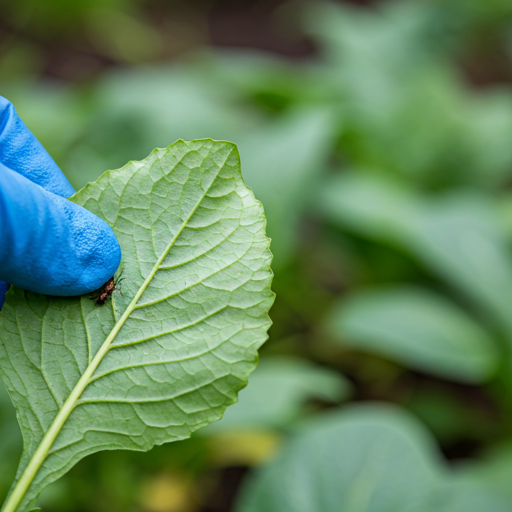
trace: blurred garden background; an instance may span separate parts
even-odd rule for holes
[[[189,440],[159,447],[147,453],[105,452],[90,456],[45,491],[41,503],[47,512],[391,512],[410,511],[473,512],[512,510],[512,132],[512,3],[508,0],[281,1],[277,0],[0,0],[0,94],[8,98],[78,190],[108,170],[147,156],[154,147],[164,147],[179,139],[211,138],[236,142],[240,150],[244,178],[265,207],[274,256],[276,302],[270,314],[274,323],[250,383],[222,420],[198,432]],[[21,452],[21,438],[6,391],[0,387],[0,503],[8,492]]]

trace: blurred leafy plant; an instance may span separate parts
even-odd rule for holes
[[[236,510],[240,512],[282,511],[299,512],[318,510],[325,512],[364,510],[372,512],[399,510],[458,512],[464,510],[478,512],[488,507],[496,511],[505,512],[510,507],[503,496],[480,484],[470,486],[447,468],[441,460],[434,442],[421,425],[401,411],[387,406],[366,405],[347,407],[344,411],[330,413],[302,425],[276,459],[250,477],[242,490]]]

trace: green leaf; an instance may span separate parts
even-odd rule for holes
[[[409,242],[411,251],[426,265],[446,281],[466,293],[501,325],[505,332],[512,335],[512,319],[508,304],[512,303],[512,268],[509,250],[496,207],[490,197],[462,193],[451,195],[430,201],[427,207],[414,221],[411,228],[415,235]]]
[[[378,241],[392,243],[398,245],[406,245],[409,235],[413,236],[409,227],[410,219],[418,214],[418,207],[419,199],[412,191],[389,178],[368,173],[345,172],[328,178],[319,188],[319,192],[316,201],[316,206],[320,213],[330,220],[364,236]]]
[[[286,356],[263,357],[250,379],[250,385],[240,392],[238,403],[229,409],[221,420],[205,429],[203,433],[209,433],[226,430],[264,428],[276,429],[285,428],[304,415],[306,411],[306,403],[308,399],[315,398],[332,402],[337,402],[348,397],[350,390],[350,384],[340,373],[298,358]]]
[[[410,286],[399,286],[358,292],[335,304],[327,322],[334,335],[347,344],[389,357],[408,366],[452,379],[468,382],[479,382],[489,377],[496,368],[498,361],[498,351],[489,335],[462,310],[441,296],[427,290]]]
[[[235,512],[360,512],[444,512],[481,511],[506,512],[510,509],[504,497],[490,489],[482,486],[471,486],[449,470],[448,466],[441,459],[439,451],[431,435],[413,418],[396,407],[372,404],[347,407],[342,410],[329,413],[304,425],[289,442],[278,456],[266,466],[257,470],[246,479],[235,508]]]
[[[16,464],[19,459],[22,445],[22,441],[19,429],[16,420],[15,411],[4,386],[0,380],[0,496],[6,495],[16,473]]]
[[[373,405],[360,407],[355,406],[333,413],[312,422],[293,438],[278,457],[267,466],[256,472],[243,489],[236,512],[309,512],[313,511],[332,512],[352,512],[356,511],[375,512],[402,511],[429,512],[437,509],[438,497],[436,491],[440,483],[440,477],[444,472],[432,441],[416,422],[403,413],[391,408]]]
[[[458,466],[458,469],[461,479],[471,483],[472,486],[480,485],[492,490],[505,497],[512,506],[512,490],[510,484],[510,476],[512,473],[512,443],[508,442],[494,446],[479,454],[478,460],[471,460],[461,461]]]
[[[512,334],[512,319],[508,305],[512,303],[512,267],[505,234],[497,203],[493,203],[491,196],[467,192],[449,194],[438,197],[421,196],[406,188],[369,174],[353,174],[337,175],[321,186],[317,201],[320,212],[328,218],[366,237],[392,245],[411,254],[428,269],[467,295],[497,321],[505,332]]]
[[[41,490],[66,472],[84,456],[100,450],[121,448],[145,451],[155,445],[186,438],[197,429],[219,419],[228,405],[232,404],[256,364],[258,348],[265,340],[270,321],[267,313],[272,303],[269,241],[266,237],[263,209],[241,178],[238,151],[232,143],[203,140],[190,142],[179,141],[165,149],[156,150],[146,159],[106,173],[75,195],[72,200],[105,219],[113,228],[122,248],[123,293],[114,292],[111,302],[100,307],[86,296],[75,298],[48,297],[13,288],[0,315],[2,377],[16,408],[24,439],[24,449],[15,486],[4,507],[4,512],[31,510]]]
[[[509,512],[511,509],[512,502],[498,492],[488,486],[483,485],[479,482],[468,481],[461,478],[456,478],[449,483],[450,489],[449,497],[445,505],[439,509],[439,512],[480,512],[484,511],[501,512]]]

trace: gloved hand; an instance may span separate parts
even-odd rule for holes
[[[21,120],[10,102],[0,95],[0,309],[4,302],[4,295],[10,283],[22,288],[44,294],[66,296],[79,295],[98,289],[113,276],[120,263],[121,250],[113,231],[105,222],[83,208],[65,199],[74,193],[74,189],[49,155]]]

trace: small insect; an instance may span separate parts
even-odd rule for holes
[[[91,300],[95,300],[97,305],[103,305],[116,289],[120,289],[120,282],[123,278],[121,276],[122,272],[117,279],[111,278],[98,290],[99,295],[91,298]]]

